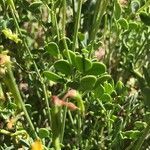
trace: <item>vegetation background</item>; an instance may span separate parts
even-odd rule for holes
[[[39,150],[44,149],[49,150],[53,149],[58,150],[63,149],[77,150],[75,149],[88,150],[98,150],[102,149],[127,150],[133,149],[140,150],[146,150],[150,149],[150,27],[150,0],[47,0],[0,0],[0,150],[7,150],[25,149]]]

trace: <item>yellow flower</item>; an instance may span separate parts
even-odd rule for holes
[[[37,139],[37,140],[33,142],[31,146],[31,150],[43,150],[43,148],[42,143],[40,139]]]

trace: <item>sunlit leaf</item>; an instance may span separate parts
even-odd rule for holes
[[[106,81],[112,78],[111,77],[110,75],[102,75],[104,76],[99,77],[96,82],[95,87],[96,89],[98,85],[99,87],[99,85],[104,83]]]
[[[103,63],[97,62],[93,62],[92,64],[92,68],[89,70],[88,71],[86,74],[95,75],[100,75],[104,73],[105,73],[106,69],[106,67]]]
[[[83,73],[86,71],[88,71],[92,66],[92,62],[88,59],[81,56],[76,56],[76,69]]]
[[[54,65],[55,69],[63,74],[68,75],[70,75],[72,70],[71,67],[71,66],[68,61],[64,60],[59,60],[55,62]]]
[[[98,87],[93,90],[93,91],[96,98],[99,98],[104,94],[105,90],[103,86],[102,85],[98,85],[100,86],[96,86]]]
[[[53,42],[51,42],[47,44],[44,48],[49,54],[53,56],[58,57],[59,53],[60,53],[59,50],[58,45],[55,43]]]
[[[120,28],[127,30],[129,27],[129,25],[126,19],[122,18],[118,20],[118,24],[122,27]]]
[[[122,12],[121,7],[118,1],[118,0],[115,0],[114,13],[115,20],[116,18],[118,20],[121,16],[121,10]]]
[[[104,82],[104,86],[105,90],[106,93],[111,94],[114,90],[113,86],[109,83],[108,82]]]
[[[105,93],[100,97],[100,100],[104,102],[108,102],[111,101],[111,96],[109,94]]]
[[[73,66],[75,66],[76,62],[76,54],[70,50],[66,50],[64,50],[63,53],[68,60],[69,60],[67,53],[67,51],[68,51],[71,61]]]
[[[12,31],[10,29],[6,28],[3,30],[2,31],[7,38],[15,42],[16,43],[22,42],[21,39],[19,39],[17,34],[12,33]]]
[[[44,71],[43,74],[48,80],[55,82],[64,82],[64,80],[58,75],[50,71]]]
[[[96,77],[92,75],[89,75],[85,76],[81,79],[80,84],[80,88],[84,91],[88,90],[92,90],[93,89],[96,82]]]
[[[39,1],[40,2],[34,2],[29,5],[29,10],[34,13],[40,13],[40,9],[39,11],[40,5],[41,7],[43,3]]]
[[[130,30],[134,30],[138,29],[138,25],[139,26],[136,22],[129,22],[129,28]]]
[[[45,128],[40,128],[39,131],[39,136],[41,139],[45,138],[49,136],[49,131]]]

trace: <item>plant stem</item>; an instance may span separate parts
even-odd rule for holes
[[[65,48],[67,52],[68,60],[70,64],[72,63],[68,49],[67,43],[65,38],[66,36],[65,32],[67,31],[65,31],[66,25],[66,14],[67,10],[66,12],[66,7],[67,3],[66,5],[66,0],[63,0],[63,12],[62,16],[63,14],[62,23],[62,37]]]
[[[150,131],[150,120],[147,126],[143,131],[143,133],[137,142],[135,146],[134,144],[133,146],[135,150],[140,150],[143,143],[146,137]]]
[[[96,25],[97,17],[99,13],[99,10],[101,5],[101,1],[99,0],[97,0],[95,5],[95,9],[93,19],[91,29],[92,27],[89,38],[90,39],[89,43],[91,41],[93,37],[93,33]]]
[[[3,129],[0,129],[0,134],[9,135],[11,135],[11,132],[8,131]]]
[[[54,32],[52,32],[53,36],[54,39],[55,34],[55,30],[57,34],[57,36],[58,42],[60,39],[60,35],[57,21],[56,13],[56,9],[54,7],[54,2],[55,1],[51,0],[51,9],[46,2],[47,1],[42,0],[43,4],[45,4],[45,5],[48,9],[50,13],[52,25],[52,27],[54,30],[53,29]]]
[[[30,118],[25,106],[25,105],[21,97],[19,90],[15,81],[15,79],[13,75],[12,68],[11,70],[11,65],[9,62],[6,67],[7,67],[7,73],[5,79],[4,77],[5,82],[9,88],[13,95],[15,100],[17,103],[18,104],[19,104],[25,115],[31,129],[32,133],[34,137],[35,138],[37,139],[38,137],[35,131],[35,129]]]
[[[89,52],[89,57],[91,57],[91,54],[93,50],[94,42],[96,38],[97,33],[99,29],[99,26],[101,22],[101,20],[105,11],[107,7],[108,1],[106,0],[104,0],[100,2],[98,0],[97,2],[99,7],[96,7],[95,13],[94,14],[93,27],[91,32],[90,37],[91,48]]]
[[[82,128],[81,130],[82,126],[82,122],[81,115],[82,114],[78,113],[77,124],[78,122],[78,128],[77,132],[78,136],[77,134],[78,144],[78,145],[82,150],[81,146],[82,138],[81,133],[82,135]]]
[[[46,105],[48,110],[48,116],[50,124],[51,124],[51,120],[50,109],[48,97],[46,90],[46,86],[45,85],[42,77],[36,64],[33,57],[27,44],[26,41],[23,36],[18,23],[16,17],[14,13],[14,9],[13,11],[11,4],[10,7],[10,9],[14,20],[15,22],[16,27],[20,36],[22,39],[22,41],[26,49],[26,51],[29,55],[31,60],[32,60],[34,66],[37,74],[41,83],[43,90],[45,98]],[[12,2],[13,4],[13,0],[11,0]]]
[[[7,0],[7,2],[11,7],[13,11],[13,13],[14,11],[16,15],[16,19],[19,21],[20,20],[19,17],[18,12],[16,10],[15,5],[13,1],[14,0]]]
[[[51,110],[52,120],[52,132],[53,134],[52,139],[53,145],[55,149],[56,150],[61,150],[60,141],[60,134],[61,124],[61,120],[60,111],[61,111],[60,107],[54,105],[53,107],[52,105],[52,112]]]
[[[71,110],[68,110],[68,114],[70,119],[71,124],[73,127],[75,131],[75,127],[72,115],[70,111]]]
[[[79,0],[78,3],[78,9],[76,17],[75,25],[74,29],[73,42],[72,51],[75,51],[77,44],[77,40],[78,32],[80,25],[81,12],[83,0]]]
[[[140,60],[141,55],[142,55],[145,50],[145,47],[144,47],[146,44],[148,36],[147,36],[141,44],[138,51],[137,50],[136,57],[134,63],[135,65],[139,59]]]
[[[60,141],[62,144],[64,135],[65,125],[66,117],[67,111],[67,107],[64,108],[63,117],[61,129]]]
[[[72,0],[72,4],[73,14],[73,20],[75,20],[75,4],[74,0]]]
[[[60,140],[59,137],[56,137],[54,141],[55,150],[61,150],[60,144]]]
[[[149,7],[150,1],[150,0],[146,1],[146,3],[139,9],[138,9],[137,13],[139,13],[144,9],[148,7]]]

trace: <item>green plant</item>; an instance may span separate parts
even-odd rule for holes
[[[150,132],[150,125],[149,120],[150,114],[149,105],[150,107],[149,97],[150,88],[149,35],[149,22],[150,14],[149,1],[141,0],[124,1],[118,0],[103,1],[95,0],[46,0],[39,0],[35,1],[23,0],[0,0],[0,7],[0,149],[20,149],[18,148],[37,150],[48,149],[81,149],[86,150],[93,149],[97,150],[102,149],[145,149],[149,148]]]

